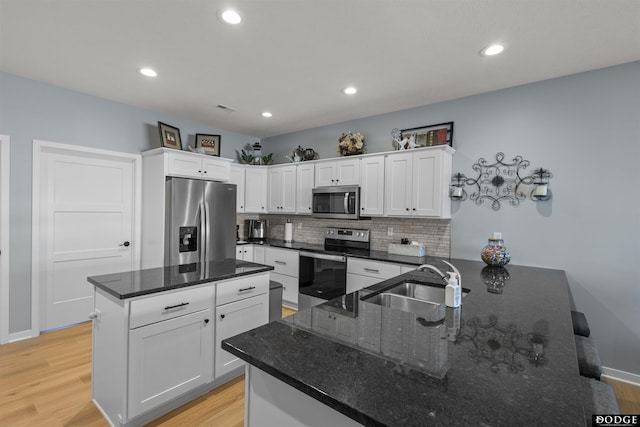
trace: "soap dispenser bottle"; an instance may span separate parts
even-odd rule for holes
[[[449,276],[447,279],[447,284],[445,290],[445,306],[450,307],[456,308],[461,306],[461,287],[459,282],[457,273],[453,272],[446,272]]]

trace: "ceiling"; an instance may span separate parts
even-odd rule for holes
[[[640,0],[231,0],[0,0],[0,69],[5,72],[154,111],[170,114],[230,131],[261,138],[399,110],[599,68],[640,60]],[[217,19],[217,10],[233,5],[243,15],[243,22],[235,27]],[[486,58],[478,53],[485,47],[498,41],[507,47],[501,55]],[[144,78],[135,71],[145,65],[158,70],[157,78]],[[350,97],[340,92],[346,85],[354,85],[360,92]],[[274,114],[268,119],[260,115],[266,109]],[[221,110],[218,105],[230,106],[235,112]]]

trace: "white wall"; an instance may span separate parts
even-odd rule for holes
[[[158,120],[180,128],[184,150],[188,144],[194,145],[195,133],[221,134],[221,157],[236,158],[236,151],[256,141],[256,138],[235,133],[178,118],[140,109],[0,72],[0,134],[11,136],[12,146],[11,150],[10,273],[10,301],[9,332],[15,334],[31,330],[31,211],[32,143],[34,139],[130,153],[136,153],[161,146],[157,125]]]
[[[287,161],[282,157],[298,145],[316,149],[322,158],[335,157],[338,138],[343,131],[363,132],[369,153],[391,150],[390,135],[393,128],[408,128],[454,120],[454,171],[473,176],[472,164],[482,157],[493,164],[497,152],[504,152],[508,161],[519,154],[531,162],[531,170],[541,166],[550,169],[554,175],[551,184],[554,199],[545,203],[524,202],[518,207],[504,206],[498,211],[492,211],[488,205],[478,206],[469,201],[453,203],[451,226],[451,257],[479,260],[479,253],[492,231],[502,231],[514,264],[561,269],[566,271],[577,309],[586,313],[604,365],[640,376],[640,268],[638,264],[640,249],[640,176],[636,171],[640,157],[640,62],[626,64],[503,90],[275,137],[263,139],[264,152],[274,152],[278,162]]]

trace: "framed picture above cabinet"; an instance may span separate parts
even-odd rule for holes
[[[182,150],[180,132],[178,128],[172,126],[162,122],[158,121],[158,127],[162,144],[162,147],[171,148],[175,149]]]
[[[205,154],[216,156],[220,157],[220,151],[221,135],[196,134],[195,139],[196,149],[200,148],[204,149]]]
[[[402,139],[414,136],[414,139],[416,148],[443,145],[447,145],[452,146],[453,130],[454,122],[448,122],[414,128],[401,130],[401,135]]]

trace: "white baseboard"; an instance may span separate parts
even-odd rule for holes
[[[602,376],[616,380],[632,384],[640,387],[640,375],[607,367],[603,366],[602,369]]]
[[[30,330],[25,330],[25,331],[14,333],[9,334],[9,343],[15,342],[27,339],[33,338],[32,331]]]

